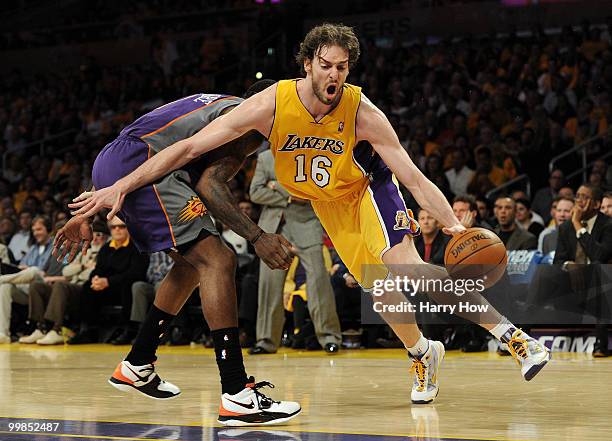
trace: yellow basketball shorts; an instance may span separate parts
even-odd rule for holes
[[[405,235],[415,236],[420,234],[420,228],[411,210],[407,209],[399,189],[396,177],[388,170],[387,172],[378,174],[372,182],[366,181],[361,188],[341,199],[330,201],[312,201],[313,208],[330,238],[338,254],[350,272],[365,290],[372,288],[376,279],[384,279],[387,275],[387,271],[383,265],[382,257],[385,252],[402,241]]]

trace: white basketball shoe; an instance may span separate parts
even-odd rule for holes
[[[250,383],[241,391],[236,394],[232,395],[226,393],[222,394],[219,412],[218,422],[226,426],[247,426],[281,424],[290,420],[300,414],[301,408],[297,402],[285,401],[275,401],[261,393],[259,389],[266,386],[274,388],[274,385],[266,381],[255,383],[253,377],[250,377]]]
[[[427,404],[432,402],[438,394],[439,390],[439,372],[441,364],[445,354],[445,350],[443,344],[438,341],[429,340],[429,348],[422,356],[416,357],[410,354],[409,355],[413,362],[411,370],[415,374],[411,397],[412,403],[417,404]]]
[[[526,381],[529,381],[536,376],[551,358],[551,353],[546,347],[531,337],[520,329],[516,329],[507,343],[508,350],[513,357],[521,367],[521,372]]]
[[[173,384],[163,380],[156,374],[154,364],[148,364],[140,366],[136,366],[124,360],[117,367],[108,381],[111,385],[117,389],[125,392],[135,390],[150,398],[158,400],[164,400],[176,398],[181,392],[179,388]]]

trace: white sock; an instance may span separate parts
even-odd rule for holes
[[[416,357],[419,357],[423,355],[429,348],[429,342],[420,332],[420,336],[416,343],[411,347],[406,347],[406,348],[410,354]]]
[[[516,329],[516,327],[504,317],[502,317],[501,321],[493,328],[489,332],[499,340],[506,343],[509,341],[513,333]]]

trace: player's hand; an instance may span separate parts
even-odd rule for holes
[[[345,283],[347,287],[351,288],[355,288],[359,286],[358,282],[356,280],[351,274],[347,274],[345,278]]]
[[[87,217],[93,216],[103,209],[107,208],[111,209],[107,217],[108,220],[112,219],[121,208],[127,193],[121,187],[117,182],[111,186],[91,192],[86,192],[75,198],[69,207],[74,210],[71,214]]]
[[[296,251],[292,244],[285,238],[281,235],[278,234],[264,233],[255,242],[254,246],[256,254],[263,260],[266,265],[272,269],[280,269],[287,270],[291,264]]]
[[[444,227],[442,230],[445,234],[449,235],[453,235],[460,234],[466,231],[466,227],[461,224],[457,224],[451,227]]]
[[[93,238],[93,232],[86,218],[81,216],[75,216],[68,221],[56,234],[52,251],[53,256],[57,257],[58,263],[68,254],[68,262],[72,261],[79,250],[79,245],[84,256],[90,245]]]
[[[473,226],[474,222],[475,221],[474,216],[471,211],[467,211],[461,220],[461,225],[462,225],[466,228],[470,228]]]

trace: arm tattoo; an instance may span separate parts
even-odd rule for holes
[[[237,234],[249,240],[253,238],[259,233],[260,229],[248,216],[244,215],[238,206],[238,203],[227,184],[240,169],[249,152],[244,148],[235,148],[239,146],[232,146],[234,151],[213,162],[203,173],[197,185],[196,190],[202,198],[206,206],[214,217]]]

